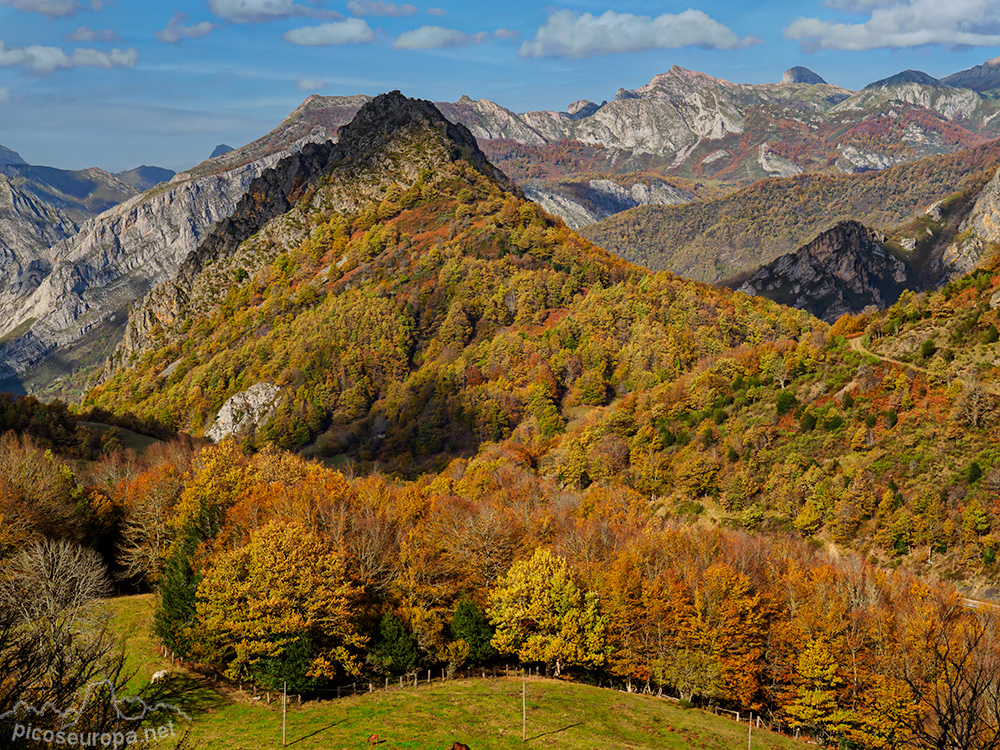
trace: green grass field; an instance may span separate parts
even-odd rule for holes
[[[446,750],[457,740],[476,750],[500,750],[529,747],[573,750],[646,749],[738,750],[747,747],[747,724],[697,709],[684,709],[668,699],[618,692],[574,683],[530,677],[526,680],[527,743],[521,739],[522,679],[507,678],[442,681],[319,702],[289,703],[286,732],[288,746],[300,750],[336,750],[367,747],[367,737],[378,733],[381,748],[409,748],[413,750]],[[268,704],[233,690],[214,691],[202,680],[181,676],[177,685],[189,694],[181,700],[192,719],[189,727],[191,746],[208,750],[257,750],[282,747],[280,698]],[[153,603],[152,596],[118,598],[111,603],[115,628],[129,638],[129,665],[138,670],[133,687],[137,687],[157,669],[172,667],[157,653],[155,639],[149,632]],[[764,730],[754,731],[750,750],[776,749],[801,750],[808,745]]]

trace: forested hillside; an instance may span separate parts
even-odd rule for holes
[[[993,175],[1000,164],[1000,142],[994,141],[980,147],[871,172],[840,176],[810,174],[789,178],[764,180],[715,200],[672,206],[640,206],[580,230],[582,235],[615,254],[654,270],[669,270],[687,277],[712,283],[756,267],[795,250],[839,221],[854,220],[885,232],[901,224],[938,201],[957,193],[972,197]]]
[[[628,264],[587,242],[531,203],[484,159],[467,132],[444,122],[432,107],[394,94],[371,101],[346,131],[323,179],[269,197],[266,175],[243,206],[250,213],[294,196],[295,207],[246,238],[251,220],[240,212],[186,262],[183,274],[133,310],[130,340],[84,404],[202,434],[229,398],[263,383],[275,387],[273,409],[254,429],[201,450],[182,442],[104,458],[80,480],[68,459],[8,436],[23,458],[5,467],[11,516],[28,519],[0,553],[18,561],[45,537],[91,540],[90,533],[61,532],[50,507],[101,526],[100,551],[127,584],[158,589],[157,633],[169,648],[234,680],[308,693],[345,680],[379,680],[415,670],[515,660],[558,676],[657,692],[763,716],[839,748],[996,748],[1000,743],[997,628],[990,609],[968,610],[947,578],[984,597],[996,596],[1000,476],[995,378],[1000,361],[1000,268],[991,265],[931,293],[905,295],[888,311],[824,323],[801,311]],[[40,457],[67,488],[54,505],[33,493],[32,479],[10,468]]]

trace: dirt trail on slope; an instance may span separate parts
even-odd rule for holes
[[[861,336],[857,336],[848,340],[850,348],[856,352],[873,357],[881,361],[916,370],[930,376],[931,374],[927,369],[910,363],[880,355],[871,351],[863,346]],[[983,390],[993,395],[1000,396],[1000,387],[992,384],[981,382],[974,383],[964,378],[956,377],[954,379],[959,380],[967,390],[977,386]]]

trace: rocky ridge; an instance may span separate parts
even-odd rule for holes
[[[55,243],[42,253],[33,273],[20,284],[0,287],[0,338],[7,338],[0,350],[0,358],[19,375],[32,377],[39,365],[57,351],[63,364],[54,372],[46,372],[37,386],[86,364],[102,363],[109,349],[95,350],[94,339],[101,339],[103,347],[113,347],[122,335],[128,307],[155,285],[173,277],[185,258],[202,240],[215,223],[231,215],[250,186],[260,174],[310,143],[326,141],[335,136],[345,110],[334,102],[317,110],[309,100],[266,137],[219,157],[127,201],[84,223],[74,236]],[[346,109],[353,114],[354,101],[351,97]]]
[[[572,228],[577,229],[596,222],[615,214],[642,205],[677,205],[695,200],[695,196],[662,180],[651,180],[647,182],[637,182],[627,186],[608,179],[593,179],[584,181],[549,184],[525,184],[524,189],[525,196],[541,205],[552,214],[560,216]]]
[[[757,270],[745,279],[728,283],[744,293],[768,298],[774,301],[808,311],[827,322],[832,322],[845,313],[855,313],[869,307],[884,308],[893,303],[906,286],[909,276],[906,262],[885,250],[883,236],[854,220],[835,225],[795,252],[781,257]]]
[[[250,185],[231,216],[216,224],[201,244],[185,258],[175,277],[156,286],[138,302],[130,315],[123,339],[108,361],[99,381],[104,383],[118,368],[125,367],[146,349],[178,336],[180,322],[198,306],[215,305],[227,290],[232,270],[238,267],[250,275],[272,261],[278,252],[304,239],[302,212],[314,209],[349,213],[382,197],[391,184],[405,189],[417,182],[422,172],[442,163],[463,160],[512,193],[520,195],[520,190],[487,160],[467,128],[447,121],[431,102],[407,99],[397,91],[371,99],[340,132],[340,141],[309,145],[260,174]],[[322,188],[313,189],[322,179]],[[296,206],[304,198],[307,205]]]

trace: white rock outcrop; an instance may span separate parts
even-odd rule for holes
[[[210,428],[205,432],[205,436],[217,443],[228,437],[243,437],[253,433],[273,415],[279,400],[280,388],[272,383],[260,382],[244,391],[235,394],[225,401],[218,413],[216,420]]]

